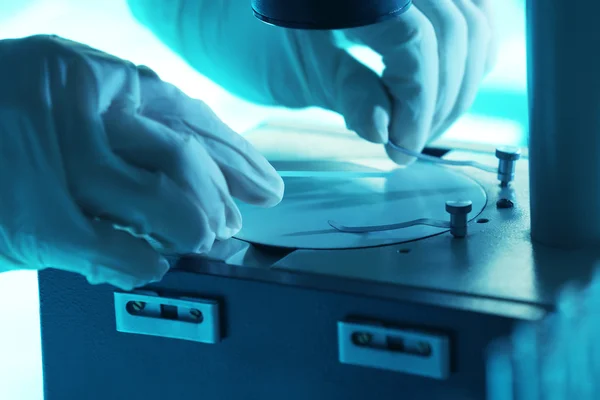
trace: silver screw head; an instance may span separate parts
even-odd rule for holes
[[[519,160],[521,156],[521,149],[518,147],[508,146],[504,146],[496,149],[495,155],[499,160],[514,161]]]
[[[203,319],[203,315],[201,311],[197,309],[191,309],[189,312],[192,317],[197,321],[202,321]]]
[[[468,200],[461,200],[457,201],[446,201],[446,211],[453,215],[469,214],[472,210],[472,201]]]

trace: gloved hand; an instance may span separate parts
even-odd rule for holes
[[[414,4],[405,14],[394,20],[369,26],[337,32],[290,30],[266,25],[253,17],[248,0],[127,0],[134,16],[203,74],[235,94],[258,103],[298,108],[318,106],[344,115],[347,127],[369,141],[379,143],[391,142],[415,151],[421,151],[427,142],[442,134],[472,103],[481,80],[494,63],[495,49],[492,33],[490,0],[414,0]],[[367,45],[382,56],[386,68],[381,77],[351,57],[336,38],[340,33],[354,43]],[[388,154],[399,163],[410,161],[387,145]]]
[[[169,266],[162,253],[204,252],[210,249],[215,239],[229,238],[241,228],[241,216],[231,196],[257,205],[272,206],[281,200],[284,183],[271,166],[251,145],[221,122],[204,103],[189,98],[176,88],[163,82],[152,72],[83,45],[55,37],[37,36],[28,38],[0,41],[0,269],[39,269],[53,267],[82,274],[92,283],[109,283],[126,290],[161,278]]]

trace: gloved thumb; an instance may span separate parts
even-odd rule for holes
[[[304,57],[300,67],[304,67],[303,75],[309,77],[317,73],[317,79],[313,81],[307,77],[310,92],[320,94],[320,98],[313,102],[317,105],[339,113],[344,117],[347,128],[368,141],[376,143],[388,143],[388,129],[391,117],[391,102],[383,83],[376,73],[355,59],[343,49],[336,46],[335,41],[331,32],[321,31],[311,31],[298,34],[309,43],[303,43],[302,49]]]
[[[55,236],[53,245],[46,248],[47,252],[42,256],[44,266],[51,267],[81,274],[86,277],[90,284],[110,284],[124,290],[130,290],[154,281],[160,280],[169,269],[169,262],[162,256],[145,240],[135,236],[123,230],[116,229],[111,222],[98,220],[88,220],[85,226],[80,226],[75,235],[65,238],[60,235]],[[64,232],[73,232],[71,229]]]

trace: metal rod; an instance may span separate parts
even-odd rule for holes
[[[528,82],[530,117],[529,150],[530,173],[531,235],[535,242],[566,249],[588,247],[600,248],[600,0],[527,0],[528,58]]]

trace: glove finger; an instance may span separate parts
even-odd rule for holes
[[[496,27],[496,22],[494,16],[494,9],[493,0],[471,0],[481,11],[486,18],[491,37],[490,38],[486,58],[485,75],[489,74],[495,66],[497,61],[499,49],[499,39]]]
[[[111,223],[105,221],[87,220],[83,217],[78,221],[61,221],[63,229],[57,231],[53,237],[50,245],[44,246],[45,252],[40,258],[44,266],[51,267],[81,274],[92,284],[108,283],[124,290],[130,290],[148,283],[160,280],[169,269],[169,262],[162,256],[143,239],[137,238],[124,231],[114,229]]]
[[[468,56],[464,76],[459,94],[452,110],[445,120],[440,122],[434,129],[434,139],[441,135],[461,116],[470,108],[474,101],[485,74],[486,66],[488,55],[488,48],[491,38],[491,33],[488,22],[482,12],[473,4],[471,0],[454,0],[457,5],[461,10],[467,22],[469,34],[468,35]]]
[[[430,20],[435,30],[438,46],[439,70],[439,77],[437,99],[437,104],[433,121],[433,129],[446,120],[453,109],[461,87],[461,83],[465,74],[465,67],[467,56],[468,33],[465,18],[457,6],[450,0],[412,0],[418,9]]]
[[[398,145],[414,151],[420,151],[424,148],[429,136],[437,98],[439,64],[435,31],[429,20],[415,7],[411,7],[408,11],[396,19],[374,25],[346,30],[349,37],[368,46],[381,55],[385,66],[382,78],[392,98],[393,108],[389,132],[389,140]],[[408,157],[386,146],[386,150],[391,159],[400,164],[404,164],[414,161],[413,157]]]
[[[142,239],[137,239],[123,231],[117,232],[110,223],[89,220],[74,201],[60,171],[50,167],[45,157],[37,157],[33,164],[24,151],[17,151],[17,155],[13,161],[15,178],[6,182],[8,190],[0,198],[0,207],[14,212],[4,215],[0,232],[0,263],[8,262],[11,268],[29,268],[39,270],[52,267],[94,278],[97,282],[109,282],[125,289],[159,279],[169,268],[161,256]],[[30,139],[21,141],[21,145],[30,146]],[[18,144],[12,150],[26,150]],[[31,177],[38,177],[33,185]]]
[[[278,204],[282,200],[284,193],[284,183],[282,179],[271,165],[248,141],[225,125],[220,125],[209,128],[204,125],[200,126],[192,122],[178,119],[168,119],[164,122],[173,129],[180,132],[186,132],[196,138],[203,146],[218,166],[225,177],[227,184],[232,195],[244,202],[264,207],[272,207]]]
[[[145,171],[128,165],[111,152],[100,115],[110,107],[137,108],[140,103],[140,94],[137,68],[131,64],[110,56],[103,57],[95,52],[90,56],[74,52],[72,60],[68,64],[70,79],[64,79],[66,66],[61,63],[50,63],[47,67],[50,78],[49,93],[63,93],[69,102],[59,98],[53,106],[56,114],[69,117],[45,121],[62,133],[55,138],[63,156],[62,160],[71,195],[83,211],[95,217],[104,217],[148,235],[154,235],[157,240],[176,252],[187,252],[210,248],[215,236],[208,226],[206,217],[187,195],[163,174]],[[61,40],[38,39],[41,48],[50,43],[66,51],[71,44]]]
[[[340,113],[344,117],[347,128],[355,132],[361,137],[370,142],[377,143],[385,143],[389,140],[388,131],[392,109],[390,98],[381,78],[373,71],[355,59],[345,50],[337,47],[334,37],[331,32],[323,31],[310,31],[296,34],[298,40],[296,52],[302,55],[301,60],[298,66],[299,76],[306,77],[306,86],[312,97],[308,103]]]
[[[269,207],[273,206],[279,203],[283,197],[284,187],[283,181],[268,161],[245,139],[222,122],[206,104],[198,100],[191,99],[174,86],[156,80],[142,79],[142,89],[143,105],[140,111],[145,117],[165,125],[180,135],[185,136],[193,135],[218,166],[226,180],[231,195],[247,203]]]
[[[136,233],[150,236],[164,246],[166,251],[178,253],[201,252],[207,251],[211,248],[216,234],[210,229],[207,216],[191,197],[161,171],[151,172],[129,165],[108,149],[100,147],[96,149],[90,149],[80,158],[76,168],[69,171],[71,195],[86,214],[109,220],[116,224],[133,229]],[[92,125],[87,128],[88,131],[101,130],[102,126]]]
[[[108,112],[103,118],[106,130],[113,152],[129,164],[146,170],[164,173],[182,190],[186,193],[198,209],[202,210],[207,218],[210,229],[221,240],[229,238],[241,229],[241,215],[230,194],[227,184],[221,171],[200,143],[192,136],[179,134],[153,120],[127,112]]]

